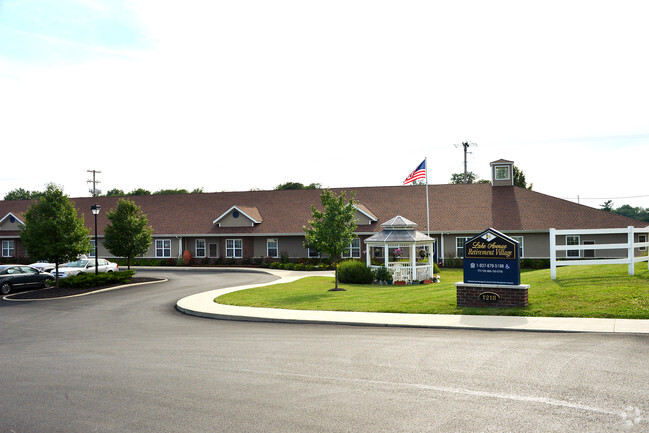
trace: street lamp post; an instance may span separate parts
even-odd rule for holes
[[[92,212],[94,216],[95,230],[94,228],[95,234],[95,275],[98,275],[98,243],[97,220],[97,216],[100,212],[101,208],[99,204],[94,204],[91,208]]]

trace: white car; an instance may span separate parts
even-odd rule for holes
[[[53,272],[56,266],[54,264],[46,262],[37,262],[30,265],[29,266],[33,267],[42,271],[50,273]]]
[[[76,261],[64,264],[59,266],[58,275],[59,278],[65,278],[69,276],[76,275],[83,273],[95,273],[95,259],[81,259]],[[98,259],[97,264],[98,272],[102,273],[119,271],[117,264],[104,259]],[[52,272],[56,277],[57,273]]]

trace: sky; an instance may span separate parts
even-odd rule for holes
[[[468,155],[468,170],[488,180],[490,162],[500,159],[512,160],[536,191],[599,208],[608,199],[615,206],[649,207],[649,51],[648,1],[479,1],[289,0],[259,1],[183,0],[0,0],[0,197],[17,188],[42,191],[49,182],[60,185],[69,197],[89,196],[91,170],[97,170],[100,190],[201,188],[206,192],[271,189],[284,182],[318,183],[325,187],[398,185],[427,157],[429,184],[445,184],[465,167],[462,142],[475,143]]]

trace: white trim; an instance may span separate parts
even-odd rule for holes
[[[226,251],[225,254],[226,258],[232,258],[236,259],[239,258],[243,258],[243,240],[240,238],[229,238],[225,240],[225,247]],[[232,241],[232,247],[228,247],[228,241]],[[237,247],[236,244],[237,240],[240,244],[240,247]],[[240,255],[237,255],[237,250],[240,250]],[[228,255],[230,251],[232,255]]]
[[[154,242],[154,257],[157,258],[171,258],[171,256],[172,240],[168,238],[163,238],[165,239],[155,239]],[[158,248],[158,242],[162,242],[162,246]],[[162,251],[163,255],[158,255],[158,250]],[[169,255],[164,255],[164,254],[167,250],[169,251]],[[167,240],[169,244],[168,247],[164,244]]]
[[[25,226],[24,222],[17,217],[11,212],[9,212],[1,219],[0,220],[0,225],[2,225],[7,218],[12,217],[17,221],[20,225]]]
[[[364,215],[369,219],[374,222],[376,222],[379,220],[374,216],[369,214],[360,208],[355,205],[353,205],[354,209]]]

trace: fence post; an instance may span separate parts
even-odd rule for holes
[[[554,228],[550,228],[549,235],[550,260],[551,272],[551,279],[556,281],[556,236]]]
[[[634,275],[634,226],[628,226],[628,261],[629,259],[628,266],[628,275]]]

